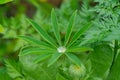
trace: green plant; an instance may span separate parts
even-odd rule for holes
[[[16,38],[17,35],[26,35],[24,34],[30,35],[30,34],[34,35],[34,33],[37,38],[36,34],[37,36],[36,32],[34,32],[35,30],[30,28],[29,27],[29,25],[26,20],[26,17],[31,15],[32,16],[34,17],[35,16],[34,12],[33,14],[29,13],[25,13],[27,12],[27,6],[24,6],[27,4],[31,6],[33,8],[35,7],[32,4],[30,5],[29,1],[25,1],[25,4],[24,1],[20,0],[13,0],[13,3],[12,1],[11,3],[12,0],[4,0],[0,0],[0,70],[1,68],[0,75],[1,75],[0,78],[2,80],[7,80],[11,79],[11,74],[10,77],[7,75],[7,71],[5,66],[4,61],[5,60],[9,58],[9,59],[14,58],[13,61],[18,61],[18,56],[17,56],[19,51],[22,46],[26,44],[24,41]],[[41,12],[39,8],[37,8],[37,11]],[[17,65],[16,63],[14,66]],[[40,19],[42,19],[41,16]],[[28,27],[29,28],[29,29],[28,31]],[[38,37],[40,38],[39,35]],[[12,67],[15,68],[17,67]],[[9,4],[8,2],[10,2]],[[46,15],[45,13],[44,15]],[[8,4],[5,4],[6,3]],[[41,8],[42,10],[42,7]]]
[[[33,61],[36,63],[37,63],[46,59],[50,57],[50,59],[48,63],[48,66],[50,66],[54,64],[58,59],[61,59],[65,57],[65,56],[70,60],[76,65],[79,66],[83,65],[83,64],[80,60],[76,55],[75,53],[88,51],[92,51],[93,49],[89,47],[85,46],[81,46],[78,44],[76,43],[80,40],[77,39],[82,35],[83,35],[84,32],[88,30],[91,25],[91,23],[89,23],[84,26],[77,32],[72,35],[72,30],[74,26],[75,21],[77,13],[76,10],[73,14],[70,19],[69,26],[68,24],[67,30],[65,35],[64,42],[61,41],[61,38],[58,25],[56,15],[54,10],[52,10],[51,14],[51,18],[53,29],[53,30],[56,40],[54,39],[50,36],[35,22],[33,20],[27,19],[29,22],[36,30],[41,36],[43,38],[42,40],[38,40],[34,38],[26,36],[20,36],[18,37],[34,44],[34,45],[38,45],[36,46],[32,46],[31,44],[29,48],[28,46],[20,52],[19,56],[24,56],[29,54],[33,54],[37,53],[39,56]]]
[[[26,34],[28,36],[18,36],[19,39],[25,40],[28,44],[24,44],[24,47],[20,50],[19,57],[19,61],[11,60],[5,60],[6,65],[7,69],[7,72],[11,78],[7,77],[6,78],[6,79],[23,80],[120,80],[119,73],[120,75],[120,68],[119,70],[120,65],[119,62],[120,58],[119,49],[120,45],[119,41],[120,39],[119,35],[120,31],[119,24],[120,19],[119,18],[120,4],[119,0],[106,0],[108,1],[102,0],[82,0],[84,1],[78,0],[64,0],[64,1],[60,7],[56,9],[56,15],[54,8],[51,13],[51,22],[50,24],[49,13],[52,7],[45,6],[46,7],[45,11],[44,9],[38,10],[37,11],[35,15],[33,16],[33,20],[29,19],[25,20],[25,16],[22,17],[20,21],[17,21],[18,18],[14,19],[9,23],[13,23],[16,31],[17,22],[18,24],[23,26],[21,30],[20,29],[22,35]],[[35,33],[28,34],[28,32],[24,30],[28,30],[28,27],[31,28],[30,24],[32,25],[34,29],[39,33],[37,34],[33,34]],[[39,9],[39,3],[35,3],[38,1],[36,0],[30,0],[31,4],[32,3]],[[7,76],[4,72],[2,75],[5,74],[4,76]],[[48,13],[43,14],[44,11]],[[1,30],[3,31],[3,29],[1,26]],[[69,21],[69,19],[70,15],[71,17]],[[24,23],[19,23],[21,21]],[[44,3],[41,7],[44,6]],[[0,70],[1,72],[4,70]],[[3,48],[0,49],[1,51]]]

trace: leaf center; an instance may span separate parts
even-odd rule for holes
[[[64,53],[66,51],[66,47],[62,46],[60,47],[58,47],[57,50],[59,53]]]

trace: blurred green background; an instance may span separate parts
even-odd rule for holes
[[[37,38],[40,39],[40,37],[36,32],[30,25],[26,20],[26,18],[31,18],[44,28],[48,33],[52,32],[51,27],[50,17],[51,9],[54,8],[55,8],[57,15],[59,19],[58,20],[61,32],[64,34],[66,29],[67,23],[69,22],[69,18],[74,11],[76,10],[80,10],[79,14],[77,19],[81,19],[80,20],[76,20],[80,22],[76,22],[76,28],[73,30],[77,30],[79,27],[77,26],[81,26],[85,24],[91,20],[93,20],[95,16],[93,12],[89,11],[88,9],[96,5],[96,3],[91,0],[14,0],[7,3],[4,3],[0,4],[0,80],[11,80],[11,79],[6,72],[5,61],[9,59],[10,60],[15,61],[15,65],[19,60],[18,55],[21,48],[23,46],[27,44],[26,42],[17,38],[18,35],[29,35]],[[7,1],[8,0],[3,0],[3,1]],[[18,80],[22,80],[20,79],[15,79]],[[0,1],[2,2],[2,0]],[[14,63],[13,61],[12,63]],[[32,80],[31,78],[30,80]]]

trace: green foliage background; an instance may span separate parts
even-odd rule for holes
[[[120,80],[120,62],[119,64],[120,56],[119,52],[120,44],[120,15],[120,0],[63,0],[59,1],[43,0],[0,0],[0,80]],[[58,49],[62,47],[66,51],[61,52],[60,53]]]

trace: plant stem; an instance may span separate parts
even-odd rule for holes
[[[118,51],[118,46],[119,48],[118,42],[119,41],[115,40],[114,47],[114,54],[113,59],[110,69],[111,72],[111,69],[115,62]]]
[[[119,44],[118,46],[118,42],[119,41],[115,40],[114,52],[113,63],[114,64],[116,57],[118,50]]]

